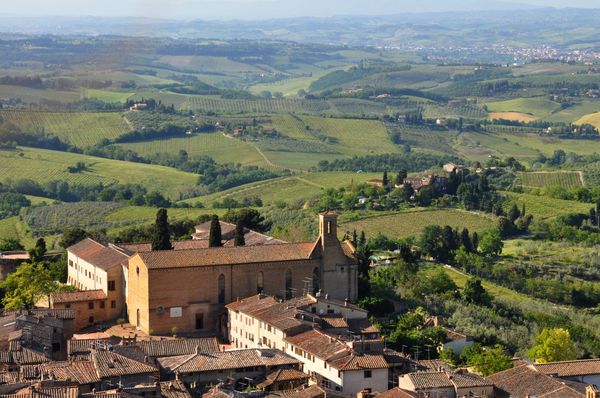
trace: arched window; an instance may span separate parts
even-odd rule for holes
[[[262,271],[259,271],[257,277],[257,292],[258,294],[263,293],[264,289],[264,275]]]
[[[313,269],[312,282],[313,293],[315,293],[319,291],[320,289],[320,269],[317,267]]]
[[[287,269],[285,275],[285,293],[286,299],[288,299],[292,297],[292,271],[289,269]]]
[[[222,274],[220,274],[218,280],[218,303],[221,304],[225,303],[225,276]]]

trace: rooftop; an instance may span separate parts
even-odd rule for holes
[[[73,254],[79,258],[99,268],[106,270],[118,265],[127,261],[128,256],[124,253],[111,246],[105,246],[89,238],[87,238],[68,248],[67,249],[68,252]]]
[[[57,304],[83,302],[101,300],[105,300],[107,297],[106,293],[102,290],[90,290],[75,292],[55,292],[50,294],[50,299],[52,303]]]
[[[518,397],[523,397],[527,395],[539,397],[563,397],[567,398],[574,397],[582,397],[583,395],[572,387],[559,379],[551,377],[534,369],[535,368],[525,365],[517,367],[500,372],[487,377],[486,379],[494,384],[496,389],[508,395]]]
[[[582,376],[600,374],[600,359],[588,359],[584,360],[579,360],[556,362],[552,362],[540,364],[534,364],[535,369],[542,373],[549,375],[556,375],[559,377]]]
[[[219,352],[219,346],[216,338],[212,337],[210,338],[196,338],[184,339],[162,340],[154,340],[142,341],[137,344],[144,354],[153,357],[166,357],[173,356],[190,355],[197,352],[206,353]]]
[[[439,388],[454,388],[454,386],[450,380],[445,372],[432,372],[429,371],[425,372],[410,373],[404,376],[409,378],[416,390],[423,390]]]

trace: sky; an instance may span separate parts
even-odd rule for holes
[[[209,19],[260,19],[308,16],[327,17],[338,15],[368,15],[397,14],[416,12],[495,9],[511,9],[535,6],[600,8],[600,1],[596,0],[422,0],[418,1],[410,0],[0,0],[0,14],[27,16],[36,16],[55,15],[68,16],[149,17],[165,19]]]

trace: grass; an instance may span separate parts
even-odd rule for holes
[[[53,180],[64,180],[70,183],[85,184],[96,184],[101,183],[107,185],[118,183],[126,184],[131,183],[143,185],[150,191],[159,191],[173,199],[179,199],[180,192],[185,192],[196,185],[197,175],[180,171],[167,167],[99,158],[77,154],[32,148],[19,148],[15,150],[0,150],[0,181],[14,180],[24,178],[43,183]],[[67,173],[67,167],[73,166],[78,162],[84,162],[87,169],[80,173]]]
[[[490,112],[516,112],[531,115],[538,118],[542,118],[551,114],[560,108],[560,104],[549,100],[544,97],[535,97],[531,98],[520,98],[503,101],[490,102],[486,103],[487,107]]]
[[[597,128],[600,128],[600,112],[596,112],[596,113],[589,114],[582,117],[576,121],[575,122],[576,125],[590,124]]]
[[[551,122],[556,122],[571,123],[575,122],[585,116],[596,112],[600,111],[600,101],[588,101],[586,100],[558,112],[555,113],[544,119]]]
[[[1,111],[0,116],[7,121],[12,123],[25,130],[36,131],[43,131],[55,135],[64,141],[81,148],[94,145],[105,138],[109,139],[113,139],[131,130],[120,113],[114,112],[93,113],[91,112],[47,112],[25,111]]]
[[[38,103],[42,100],[47,101],[57,101],[63,103],[75,102],[81,99],[81,93],[78,91],[65,91],[37,89],[19,86],[4,85],[0,85],[0,98],[21,98],[26,103]]]
[[[156,218],[156,213],[158,209],[152,207],[132,206],[126,206],[117,209],[106,216],[104,220],[108,223],[124,225],[133,224],[149,224],[154,222]],[[199,216],[207,214],[216,214],[221,216],[228,210],[222,209],[168,209],[168,214],[170,221],[174,220],[189,219],[193,220],[198,218]]]
[[[29,195],[25,195],[27,199],[31,202],[32,206],[40,205],[44,204],[47,205],[51,205],[60,202],[54,199],[50,199],[48,198],[35,196]]]
[[[398,213],[389,215],[377,216],[342,224],[340,230],[343,231],[365,231],[365,235],[373,237],[380,233],[392,238],[418,237],[421,232],[426,226],[433,225],[438,225],[442,226],[449,225],[454,228],[467,228],[472,232],[476,232],[480,233],[486,230],[494,228],[496,224],[495,220],[491,217],[469,212],[449,209],[437,210],[420,210]]]
[[[523,122],[527,122],[534,121],[538,119],[537,117],[530,114],[523,113],[517,112],[492,112],[487,115],[490,120],[495,120],[499,119],[515,121]]]
[[[126,101],[130,97],[135,94],[133,93],[122,92],[105,90],[91,89],[85,89],[85,98],[94,98],[106,102],[111,103],[115,103],[117,102],[122,103]]]
[[[35,246],[36,238],[34,238],[30,227],[24,222],[23,222],[19,216],[12,217],[0,220],[0,240],[10,238],[18,239],[26,248],[31,248]],[[50,235],[45,238],[48,248],[52,249],[55,248],[58,237],[57,235]]]
[[[546,220],[554,218],[562,214],[575,213],[588,213],[591,205],[585,203],[551,198],[546,196],[539,196],[530,194],[506,192],[504,194],[512,198],[517,205],[521,208],[523,204],[525,204],[527,213],[533,215],[535,221]]]
[[[312,76],[308,76],[291,78],[272,83],[263,83],[254,85],[248,88],[250,92],[257,95],[264,91],[269,91],[273,93],[280,92],[287,96],[296,96],[299,90],[303,90],[307,91],[312,82],[329,73],[337,69],[334,68],[316,73],[313,73]]]
[[[552,185],[560,186],[568,189],[576,187],[581,187],[582,185],[581,173],[576,171],[556,171],[552,172],[527,172],[518,174],[521,185],[528,187],[541,188]]]
[[[226,137],[221,133],[204,133],[198,135],[182,138],[177,138],[133,143],[119,144],[124,148],[132,150],[143,156],[158,153],[166,153],[177,154],[181,150],[187,151],[190,156],[209,156],[219,163],[240,163],[244,165],[252,165],[268,167],[266,160],[260,155],[255,146],[250,143],[235,139]]]

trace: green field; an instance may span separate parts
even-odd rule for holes
[[[584,203],[551,198],[546,196],[540,196],[529,194],[506,192],[504,194],[512,198],[517,205],[521,208],[523,204],[525,204],[527,213],[533,215],[534,220],[545,220],[554,218],[562,214],[575,213],[588,213],[592,205]]]
[[[581,173],[576,171],[557,171],[553,172],[526,172],[518,174],[521,185],[528,187],[541,188],[548,186],[560,186],[566,188],[580,187],[583,185],[582,180]]]
[[[42,130],[57,136],[62,140],[81,148],[94,145],[105,138],[109,139],[113,139],[131,130],[120,113],[114,112],[97,113],[85,112],[47,112],[25,111],[0,111],[0,116],[7,121],[12,123],[25,130],[29,130],[38,131]]]
[[[125,206],[116,210],[105,216],[104,221],[113,225],[112,231],[119,226],[132,225],[140,225],[153,223],[155,221],[157,209],[152,207],[132,206]],[[203,215],[210,214],[208,215],[216,214],[221,216],[228,210],[224,209],[195,209],[168,209],[169,220],[178,220],[187,219],[194,220]]]
[[[167,167],[105,159],[70,153],[30,148],[19,148],[15,150],[0,150],[0,181],[13,180],[23,178],[29,179],[43,183],[52,180],[65,180],[70,183],[87,184],[96,184],[133,183],[143,185],[150,191],[159,191],[172,198],[178,199],[180,192],[185,192],[196,185],[197,175],[183,172]],[[80,173],[69,173],[66,167],[73,166],[78,162],[86,163],[87,170]]]
[[[449,225],[454,228],[467,228],[472,232],[476,232],[480,233],[496,226],[496,221],[491,217],[475,213],[457,210],[443,209],[445,210],[421,210],[406,212],[402,212],[390,215],[377,216],[351,222],[345,223],[340,226],[340,233],[355,231],[364,231],[368,237],[373,237],[380,233],[392,238],[418,237],[421,232],[426,226],[433,225],[438,225],[442,226]]]
[[[560,108],[560,104],[549,100],[544,97],[534,97],[532,98],[519,98],[510,100],[490,102],[486,103],[487,107],[490,112],[517,112],[532,115],[541,118],[548,116]]]
[[[543,119],[552,122],[574,123],[583,117],[587,115],[595,113],[600,111],[600,101],[584,101],[574,105],[563,110],[557,112]]]
[[[0,98],[18,98],[27,103],[39,103],[40,101],[65,103],[77,101],[81,99],[81,94],[79,90],[75,91],[62,91],[41,89],[37,89],[19,86],[5,85],[0,85]]]
[[[130,97],[135,94],[131,92],[122,92],[105,90],[91,89],[85,89],[85,98],[94,98],[105,102],[112,103],[118,102],[122,103],[126,101]]]

